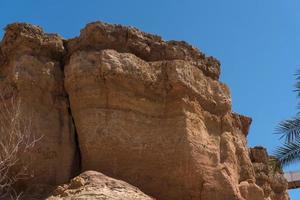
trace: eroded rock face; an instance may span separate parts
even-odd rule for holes
[[[175,60],[184,60],[192,63],[203,71],[207,75],[215,79],[218,79],[220,74],[220,63],[212,57],[207,57],[197,49],[183,41],[164,41],[158,36],[142,32],[135,28],[118,25],[114,25],[98,22],[87,24],[87,26],[81,31],[80,37],[72,39],[67,42],[68,53],[70,56],[73,52],[81,50],[92,50],[113,49],[119,52],[127,52],[135,55],[146,61]]]
[[[205,79],[203,73],[197,68],[182,61],[168,61],[148,63],[131,54],[117,52],[113,50],[104,50],[97,52],[91,52],[81,51],[72,55],[69,64],[65,68],[65,84],[70,98],[72,110],[79,138],[83,170],[96,170],[126,181],[141,188],[145,192],[162,199],[182,199],[187,196],[194,198],[200,198],[203,182],[203,169],[196,166],[194,156],[199,158],[198,162],[204,163],[205,167],[215,168],[219,158],[219,148],[209,145],[218,141],[213,132],[211,137],[196,133],[206,129],[200,118],[212,117],[207,111],[207,117],[200,109],[199,101],[193,98],[201,98],[203,104],[207,104],[207,108],[215,112],[222,112],[229,108],[230,102],[225,98],[228,93],[227,88],[216,81]],[[224,105],[221,109],[207,100],[212,98]],[[192,126],[194,121],[188,121],[187,114],[194,118],[197,128]],[[192,104],[198,105],[199,112],[189,110],[194,108]],[[213,93],[206,92],[213,87],[218,93]],[[207,93],[207,96],[194,96],[199,93]],[[186,90],[193,83],[193,91]],[[190,122],[192,130],[187,130]]]
[[[77,199],[110,200],[155,200],[148,196],[135,187],[130,185],[124,181],[118,180],[108,177],[101,173],[93,171],[87,171],[72,179],[69,184],[62,185],[57,187],[53,195],[46,199],[49,200],[66,200]]]
[[[145,192],[161,199],[264,199],[263,195],[252,197],[246,191],[258,191],[261,195],[264,191],[255,184],[255,175],[249,155],[245,137],[248,131],[251,119],[231,112],[231,102],[228,88],[217,80],[219,73],[207,73],[212,71],[219,72],[218,65],[210,65],[204,62],[208,59],[196,50],[186,45],[173,46],[157,37],[140,32],[135,29],[98,23],[92,23],[82,30],[79,37],[68,42],[70,60],[65,67],[65,86],[70,98],[72,111],[79,137],[79,141],[82,158],[82,166],[84,170],[97,170],[126,181],[140,188]]]
[[[1,87],[6,88],[14,88],[24,99],[24,110],[34,110],[34,123],[46,138],[37,152],[36,163],[48,163],[37,167],[39,172],[36,177],[43,183],[53,183],[65,181],[74,173],[74,168],[78,168],[82,171],[95,170],[114,178],[120,179],[137,187],[147,194],[161,200],[222,200],[274,200],[279,197],[283,200],[287,200],[286,189],[279,180],[284,178],[280,173],[273,177],[267,171],[268,183],[273,181],[268,190],[265,182],[261,181],[256,163],[260,163],[263,156],[258,155],[258,162],[251,150],[251,161],[246,138],[252,119],[232,112],[230,93],[226,85],[218,81],[221,66],[216,59],[206,56],[195,48],[183,42],[171,41],[167,42],[156,36],[141,32],[134,28],[97,22],[86,25],[79,37],[64,41],[56,35],[43,33],[41,29],[32,25],[16,24],[9,26],[2,42],[0,54],[1,74],[5,77]],[[80,153],[80,164],[76,163],[76,148]],[[84,175],[88,179],[94,174]],[[48,172],[42,174],[42,169]],[[71,186],[63,191],[69,190]]]
[[[0,81],[1,97],[1,106],[14,98],[21,100],[21,113],[26,122],[26,126],[30,124],[29,131],[41,140],[36,144],[31,156],[32,160],[30,166],[34,171],[34,176],[29,182],[36,183],[58,184],[69,180],[74,171],[75,149],[74,129],[71,118],[68,112],[68,98],[63,86],[64,80],[63,72],[61,69],[63,56],[66,51],[64,47],[62,39],[58,36],[53,34],[45,34],[39,27],[26,24],[12,24],[6,27],[6,32],[1,44],[1,49],[2,55],[0,63],[2,63],[0,70],[1,77]],[[26,157],[24,160],[30,159]]]
[[[257,185],[258,185],[263,189],[265,198],[268,198],[272,200],[284,200],[289,199],[288,196],[287,190],[288,186],[287,182],[283,176],[283,174],[282,170],[277,167],[273,162],[272,164],[272,158],[268,156],[266,149],[262,147],[255,147],[250,149],[250,156],[253,163],[253,166],[255,171],[256,181]]]

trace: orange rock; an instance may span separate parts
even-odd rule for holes
[[[287,200],[286,183],[281,173],[276,172],[274,176],[270,175],[271,169],[266,166],[267,155],[253,149],[250,157],[246,139],[252,119],[232,112],[230,92],[227,86],[218,80],[220,73],[220,63],[212,57],[207,57],[197,49],[184,42],[164,41],[160,37],[142,32],[134,28],[97,22],[86,25],[79,37],[65,41],[57,35],[44,33],[39,27],[26,24],[13,24],[8,26],[0,47],[0,89],[7,100],[15,94],[22,98],[22,109],[24,113],[31,113],[35,132],[45,137],[33,153],[35,176],[31,183],[55,185],[67,181],[79,171],[94,170],[104,173],[111,177],[123,180],[137,187],[146,193],[160,200],[255,200]],[[120,199],[120,195],[129,195],[127,199],[132,199],[132,187],[122,182],[121,193],[117,194],[114,188],[105,189],[104,183],[111,185],[114,181],[95,172],[87,172],[71,181],[66,187],[60,187],[54,192],[55,198],[75,198],[82,194],[93,198],[103,194],[108,195],[116,195],[115,199]],[[138,195],[137,199],[151,199],[136,189]],[[91,184],[96,189],[87,194]]]

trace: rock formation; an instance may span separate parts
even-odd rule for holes
[[[255,171],[256,183],[259,186],[263,189],[265,198],[269,198],[268,197],[272,200],[284,200],[289,199],[288,197],[286,181],[284,177],[283,178],[283,173],[281,169],[276,166],[276,163],[274,166],[274,158],[268,156],[266,149],[262,147],[255,147],[250,149],[250,156]]]
[[[43,33],[41,28],[26,24],[13,24],[8,26],[0,47],[1,87],[9,99],[11,90],[22,98],[24,105],[24,111],[33,113],[33,122],[36,132],[43,135],[43,141],[34,153],[36,176],[33,182],[53,185],[67,182],[69,178],[77,175],[77,171],[95,170],[111,177],[125,181],[157,199],[164,200],[287,200],[287,185],[281,173],[271,175],[272,169],[267,166],[266,160],[257,160],[255,150],[248,151],[246,137],[252,119],[232,112],[229,88],[218,80],[220,73],[220,64],[216,59],[206,56],[185,42],[165,41],[158,36],[144,33],[134,28],[96,22],[87,25],[81,32],[80,37],[64,40],[56,35]],[[98,180],[98,175],[86,173],[80,176],[89,179]],[[103,175],[99,175],[99,189],[106,180]]]
[[[44,182],[50,184],[58,184],[69,180],[75,171],[74,162],[76,162],[76,150],[74,130],[71,116],[68,111],[69,108],[67,95],[64,89],[64,75],[62,69],[64,55],[66,51],[61,38],[57,35],[43,33],[42,29],[36,26],[25,24],[12,24],[6,27],[6,32],[1,44],[1,55],[0,82],[1,96],[3,99],[0,104],[3,104],[13,98],[21,99],[21,112],[24,118],[29,118],[25,122],[31,124],[30,130],[38,137],[43,137],[37,145],[33,152],[34,157],[33,162],[35,177],[31,181],[35,183]]]
[[[137,188],[130,185],[126,182],[110,178],[98,172],[92,171],[87,171],[76,177],[71,180],[69,184],[66,184],[62,186],[57,187],[55,191],[53,196],[46,199],[49,200],[60,200],[83,199],[89,199],[108,200],[106,199],[115,200],[154,200],[154,199],[146,195]]]

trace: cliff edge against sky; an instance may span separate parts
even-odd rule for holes
[[[110,177],[94,172],[86,172],[78,177],[86,180],[76,188],[87,188],[91,182],[100,184],[95,191],[112,189],[103,183],[112,178],[123,180],[133,186],[120,182],[121,188],[128,188],[128,196],[134,186],[138,188],[139,197],[132,199],[152,199],[144,194],[160,200],[288,200],[287,185],[281,171],[269,165],[269,157],[263,148],[248,149],[246,138],[251,121],[248,117],[232,112],[229,88],[218,80],[220,73],[220,62],[214,58],[207,57],[197,49],[184,42],[166,41],[157,36],[142,32],[132,27],[95,22],[87,25],[76,38],[65,40],[55,34],[44,33],[41,28],[33,25],[19,23],[8,25],[0,46],[0,89],[5,102],[17,96],[21,101],[22,117],[27,118],[30,112],[33,133],[43,136],[31,153],[34,157],[32,165],[36,175],[22,184],[27,188],[39,185],[54,186],[68,182],[72,178],[88,170],[98,171]],[[60,186],[59,192],[54,193],[50,198],[61,199],[71,198],[73,194],[68,186]],[[113,200],[123,198],[112,192]],[[101,199],[101,193],[96,197]]]

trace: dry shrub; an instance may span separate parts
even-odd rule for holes
[[[13,97],[13,98],[6,99],[2,96],[0,96],[0,165],[0,199],[20,199],[23,193],[15,190],[15,186],[22,180],[28,179],[34,175],[30,165],[31,164],[30,157],[30,152],[41,138],[42,137],[36,137],[32,130],[32,125],[30,117],[25,117],[21,112],[21,100]]]

